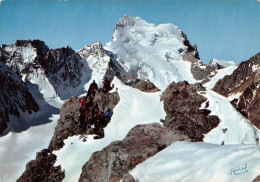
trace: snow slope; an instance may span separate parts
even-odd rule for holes
[[[38,152],[44,148],[47,148],[50,141],[54,132],[55,127],[59,118],[59,115],[54,115],[50,118],[51,122],[47,124],[29,128],[29,129],[21,133],[15,133],[11,132],[4,136],[0,138],[0,162],[1,160],[0,167],[0,182],[12,182],[17,180],[22,174],[25,170],[26,164],[31,160],[35,159],[36,155],[36,152]]]
[[[260,131],[249,121],[236,110],[231,104],[227,98],[220,95],[213,91],[208,89],[205,95],[209,102],[209,106],[207,109],[211,110],[210,115],[216,115],[219,117],[220,121],[219,125],[204,136],[204,142],[217,144],[221,144],[223,141],[225,145],[228,144],[257,144],[257,139],[259,141],[260,135]],[[227,129],[227,131],[223,130]],[[201,106],[204,107],[206,106]]]
[[[218,73],[213,77],[211,78],[209,82],[205,83],[203,86],[207,88],[212,89],[214,87],[218,80],[222,79],[223,78],[227,75],[231,75],[233,72],[238,66],[235,63],[234,65],[232,64],[231,64],[226,67],[215,71]]]
[[[191,181],[210,182],[233,182],[252,181],[259,175],[260,163],[260,147],[255,145],[229,145],[225,146],[203,143],[180,142],[176,142],[168,147],[134,168],[130,173],[134,178],[139,180],[139,182],[170,182],[174,181],[183,182]],[[234,170],[237,170],[240,169],[242,170],[234,173]]]
[[[119,90],[118,91],[120,97],[120,101],[113,111],[114,113],[109,124],[105,129],[105,138],[98,140],[93,140],[93,136],[88,136],[87,142],[82,142],[78,136],[71,137],[65,140],[65,146],[60,150],[53,153],[57,155],[57,160],[56,165],[61,165],[63,169],[65,169],[65,181],[73,182],[78,180],[80,175],[82,166],[88,161],[90,157],[93,152],[101,150],[112,142],[118,140],[123,140],[127,134],[132,128],[138,124],[143,124],[155,122],[159,122],[161,119],[165,118],[165,113],[163,108],[163,104],[160,100],[161,92],[153,93],[145,93],[131,87],[125,85],[119,80],[116,78],[112,81]]]
[[[181,31],[175,26],[171,24],[164,24],[158,25],[150,24],[138,17],[133,17],[126,15],[116,23],[117,25],[113,35],[113,40],[107,44],[104,48],[116,54],[116,59],[125,71],[131,76],[135,76],[141,79],[148,80],[148,79],[158,87],[163,90],[172,82],[174,82],[186,80],[191,83],[195,82],[190,70],[191,66],[191,63],[183,60],[181,52],[183,52],[186,48],[183,43],[183,38],[181,35]]]
[[[110,56],[106,55],[104,50],[102,46],[101,42],[96,42],[88,46],[87,46],[76,52],[81,55],[81,57],[85,59],[87,64],[91,71],[90,81],[85,84],[84,87],[87,91],[90,85],[93,80],[97,83],[98,87],[102,87],[102,80],[107,70],[109,61],[110,61]]]

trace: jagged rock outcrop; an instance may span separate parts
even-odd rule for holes
[[[145,80],[138,79],[138,78],[133,77],[131,78],[122,80],[126,83],[124,84],[131,86],[140,90],[144,92],[154,92],[161,91],[149,80],[145,81]]]
[[[79,181],[83,182],[94,181],[118,181],[121,179],[126,182],[135,181],[128,172],[138,164],[144,161],[148,158],[154,155],[169,145],[176,141],[202,141],[203,137],[203,134],[205,134],[218,125],[219,121],[218,117],[214,116],[209,116],[210,111],[206,109],[200,109],[202,103],[207,99],[197,92],[202,92],[206,89],[200,84],[191,85],[187,82],[181,82],[179,83],[173,83],[166,89],[161,98],[164,102],[164,106],[167,116],[163,126],[156,124],[138,125],[131,130],[124,140],[111,143],[109,146],[98,152],[95,152],[87,163],[83,167],[81,176]]]
[[[131,130],[123,141],[112,142],[109,146],[98,152],[94,153],[88,162],[84,165],[82,169],[82,173],[80,177],[80,182],[85,182],[89,181],[102,182],[108,181],[113,182],[119,181],[121,179],[132,169],[138,164],[157,153],[175,141],[186,140],[190,139],[186,136],[173,131],[158,124],[150,124],[146,125],[138,125]]]
[[[80,107],[80,103],[82,98],[76,96],[71,98],[66,102],[65,102],[61,109],[60,116],[60,118],[55,129],[55,132],[53,137],[50,143],[49,148],[51,151],[60,149],[64,146],[63,140],[67,139],[69,136],[80,135],[86,134],[86,128],[82,126],[82,122],[80,122],[81,114]],[[95,100],[99,100],[99,109],[104,112],[106,108],[110,107],[112,110],[119,101],[119,96],[117,92],[109,93],[105,93],[99,92],[101,93],[96,93]]]
[[[82,130],[84,129],[80,127],[80,114],[81,116],[80,109],[80,103],[81,99],[78,97],[73,97],[63,104],[63,105],[60,112],[60,118],[58,121],[54,134],[50,143],[49,148],[51,151],[60,149],[64,146],[63,140],[71,136],[78,134],[83,134],[87,131]]]
[[[219,69],[223,68],[223,66],[216,64],[209,63],[208,65],[203,65],[203,64],[200,60],[199,54],[196,45],[192,46],[187,38],[186,33],[185,35],[182,31],[181,34],[184,39],[183,44],[188,47],[186,51],[184,52],[183,56],[183,60],[191,62],[191,72],[193,76],[196,80],[201,80],[203,84],[204,83],[208,82],[212,76],[213,76],[216,74],[216,70]]]
[[[0,108],[0,136],[7,127],[7,123],[11,120],[9,118],[9,114],[18,117],[20,117],[21,112],[27,112],[28,114],[32,114],[33,112],[37,112],[39,109],[39,107],[32,95],[29,91],[27,85],[14,73],[10,70],[7,66],[0,62],[0,93],[1,91],[0,100],[1,105]]]
[[[203,135],[209,132],[209,131],[217,126],[219,122],[219,118],[216,116],[209,115],[211,111],[204,109],[200,109],[201,104],[208,99],[197,93],[205,91],[205,89],[200,83],[194,84],[190,84],[185,81],[184,82],[172,83],[164,92],[161,98],[162,101],[164,101],[164,109],[167,114],[164,125],[168,127],[178,131],[183,134],[188,136],[194,141],[202,141]]]
[[[61,182],[62,180],[65,176],[65,172],[61,170],[61,166],[54,166],[57,157],[53,154],[47,149],[43,149],[42,151],[37,153],[36,159],[29,162],[26,166],[26,170],[22,175],[17,181],[18,182],[45,182]]]
[[[90,133],[91,128],[86,127],[85,119],[83,117],[81,109],[80,110],[82,98],[75,96],[64,103],[61,109],[60,116],[53,136],[48,148],[43,150],[39,153],[34,161],[30,161],[27,165],[26,170],[23,174],[19,179],[21,181],[54,181],[62,181],[65,176],[65,172],[61,170],[60,166],[54,168],[54,164],[56,160],[56,156],[52,153],[54,150],[58,150],[64,146],[64,140],[71,136],[78,135],[82,135],[83,137],[88,133]],[[104,112],[109,106],[112,109],[117,105],[120,99],[118,93],[116,92],[111,93],[107,92],[96,92],[94,99],[98,104],[98,109]],[[43,174],[32,176],[35,172],[43,171]],[[96,133],[95,129],[93,134],[99,135],[101,133]]]
[[[239,111],[253,123],[256,127],[260,128],[260,106],[259,108],[260,102],[260,52],[258,54],[252,57],[247,61],[241,63],[237,69],[230,75],[225,76],[225,77],[217,82],[213,90],[227,97],[233,95],[239,94],[239,98],[236,98],[230,102],[234,105],[234,107]]]
[[[256,177],[252,182],[260,182],[260,175]]]

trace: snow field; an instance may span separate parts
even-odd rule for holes
[[[139,180],[139,182],[169,182],[176,181],[185,182],[189,181],[212,182],[234,182],[251,181],[259,175],[260,163],[260,147],[256,145],[230,145],[224,146],[212,144],[204,143],[180,142],[176,142],[168,147],[134,168],[130,173],[134,178]],[[246,170],[242,170],[239,172],[233,173],[234,169],[241,169],[246,166]]]
[[[223,78],[227,75],[231,75],[233,72],[237,67],[237,65],[232,65],[232,64],[228,66],[228,67],[220,69],[221,70],[217,70],[217,74],[213,77],[211,78],[209,82],[205,83],[203,86],[207,88],[212,89],[214,87],[218,80],[219,80]]]
[[[40,152],[43,148],[47,148],[52,137],[54,132],[54,129],[57,124],[57,120],[59,119],[59,115],[54,115],[49,119],[53,121],[50,123],[34,127],[31,127],[27,130],[20,133],[15,133],[11,132],[4,136],[0,137],[0,159],[1,163],[0,168],[0,182],[12,182],[17,180],[22,174],[25,170],[26,165],[30,160],[34,160],[36,157],[36,152]]]
[[[207,89],[205,97],[209,100],[209,106],[207,109],[211,110],[210,115],[215,115],[219,117],[220,121],[219,125],[204,136],[204,142],[217,144],[221,144],[223,141],[225,145],[228,144],[257,144],[257,140],[260,136],[260,131],[249,121],[238,112],[231,104],[227,98],[222,96],[211,90]],[[226,129],[228,131],[222,131]]]
[[[98,57],[93,56],[89,56],[87,60],[86,60],[90,68],[91,69],[92,69],[90,81],[89,82],[85,82],[84,88],[86,91],[90,88],[89,87],[94,79],[100,89],[102,86],[102,81],[107,69],[109,61],[110,61],[110,57],[107,56],[103,57],[99,54]]]
[[[109,124],[105,129],[105,138],[98,140],[94,140],[92,135],[88,135],[86,143],[79,139],[79,136],[75,136],[71,137],[64,141],[66,145],[61,149],[59,151],[55,151],[54,154],[57,155],[57,161],[54,165],[61,165],[64,170],[65,168],[65,182],[69,181],[70,182],[77,181],[81,173],[82,166],[89,160],[93,152],[101,150],[112,142],[119,140],[123,140],[128,133],[132,128],[138,124],[147,124],[153,122],[158,122],[166,116],[163,108],[163,104],[160,100],[161,92],[153,93],[145,93],[138,90],[134,88],[124,85],[119,79],[115,78],[112,83],[118,88],[118,92],[120,97],[120,101],[113,111],[114,113]]]

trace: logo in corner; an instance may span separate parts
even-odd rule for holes
[[[248,172],[248,168],[246,167],[248,167],[246,163],[244,163],[246,164],[240,167],[235,168],[231,168],[230,172],[230,176],[233,175],[237,175]]]

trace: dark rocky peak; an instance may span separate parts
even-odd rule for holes
[[[42,56],[43,56],[48,52],[49,48],[45,43],[46,42],[44,42],[40,40],[36,39],[37,40],[33,40],[31,43],[32,46],[36,48],[37,52],[37,55]]]
[[[192,46],[190,42],[187,38],[187,35],[185,34],[181,31],[181,35],[184,39],[183,43],[186,47],[187,45],[187,52],[191,53],[195,59],[193,59],[194,62],[197,58],[198,60],[200,59],[196,44],[193,46]]]
[[[4,64],[0,62],[0,94],[1,92],[0,101],[1,105],[0,106],[0,136],[7,127],[7,123],[11,120],[9,120],[9,114],[14,116],[19,117],[22,112],[26,112],[30,114],[39,110],[39,107],[31,94],[28,90],[28,88],[24,82]]]
[[[200,82],[205,83],[209,81],[211,77],[212,77],[216,74],[216,70],[224,68],[222,67],[224,66],[217,64],[219,63],[213,64],[212,61],[207,65],[203,65],[203,64],[200,59],[196,44],[193,47],[190,42],[187,38],[186,33],[185,35],[182,31],[181,34],[181,35],[184,39],[183,44],[188,47],[187,48],[183,53],[183,50],[181,50],[181,51],[183,55],[183,60],[191,62],[191,73],[192,73],[194,78],[197,80],[202,81]]]
[[[22,47],[26,47],[31,46],[31,40],[17,40],[15,44],[15,46]]]

